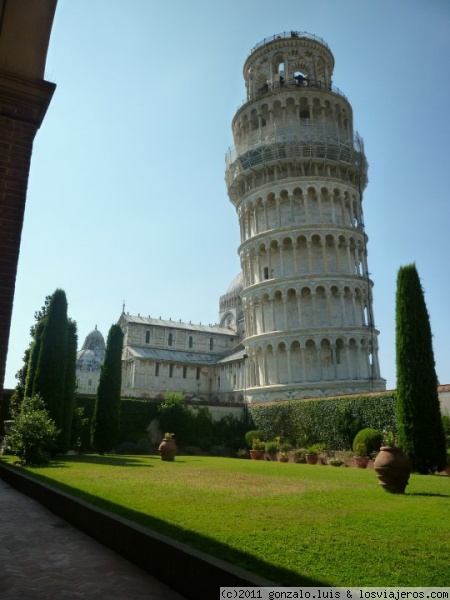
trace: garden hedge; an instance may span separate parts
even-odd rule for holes
[[[282,441],[288,441],[298,447],[319,443],[336,450],[345,450],[351,448],[354,437],[359,430],[370,427],[381,431],[385,430],[396,431],[395,403],[395,392],[377,395],[305,400],[297,400],[264,405],[254,405],[251,410],[253,419],[256,426],[262,432],[264,440],[269,440],[281,435]]]

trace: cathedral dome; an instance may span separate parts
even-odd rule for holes
[[[226,294],[240,295],[243,289],[243,276],[241,271],[232,281],[229,286],[227,291]]]
[[[100,331],[98,331],[96,326],[94,330],[89,333],[85,340],[81,350],[90,350],[96,352],[105,352],[105,343],[104,338]]]

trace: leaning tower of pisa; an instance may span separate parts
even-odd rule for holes
[[[242,300],[244,308],[247,400],[259,402],[306,397],[317,397],[384,390],[385,382],[379,372],[377,335],[372,310],[372,286],[367,263],[367,242],[362,213],[362,194],[367,182],[367,164],[361,139],[353,130],[352,107],[344,94],[331,83],[335,59],[326,43],[314,35],[293,31],[276,35],[257,44],[246,59],[243,70],[247,95],[232,121],[234,147],[226,156],[226,179],[229,196],[238,213],[241,243],[238,250],[243,274]]]

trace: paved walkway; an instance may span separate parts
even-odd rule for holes
[[[139,568],[76,529],[37,503],[0,480],[0,600],[69,599],[128,600],[184,600],[183,597]]]

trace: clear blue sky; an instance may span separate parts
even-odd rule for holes
[[[379,335],[381,373],[390,389],[395,387],[395,292],[398,267],[415,261],[422,280],[433,332],[437,373],[441,384],[450,383],[449,345],[450,335],[450,279],[448,273],[450,208],[449,159],[450,121],[450,2],[446,0],[283,0],[192,0],[59,0],[48,55],[46,77],[58,86],[34,146],[7,364],[6,387],[14,387],[35,313],[58,286],[67,292],[70,316],[78,322],[79,346],[96,324],[105,337],[111,324],[118,320],[124,299],[127,312],[206,324],[218,321],[218,300],[240,268],[237,253],[239,234],[237,216],[227,196],[224,180],[224,154],[232,142],[231,119],[245,95],[242,67],[249,50],[266,36],[293,29],[316,34],[328,42],[336,61],[333,83],[345,93],[353,106],[355,126],[364,139],[369,166],[369,184],[364,195],[365,224],[369,239],[369,266],[374,282],[374,313]]]

